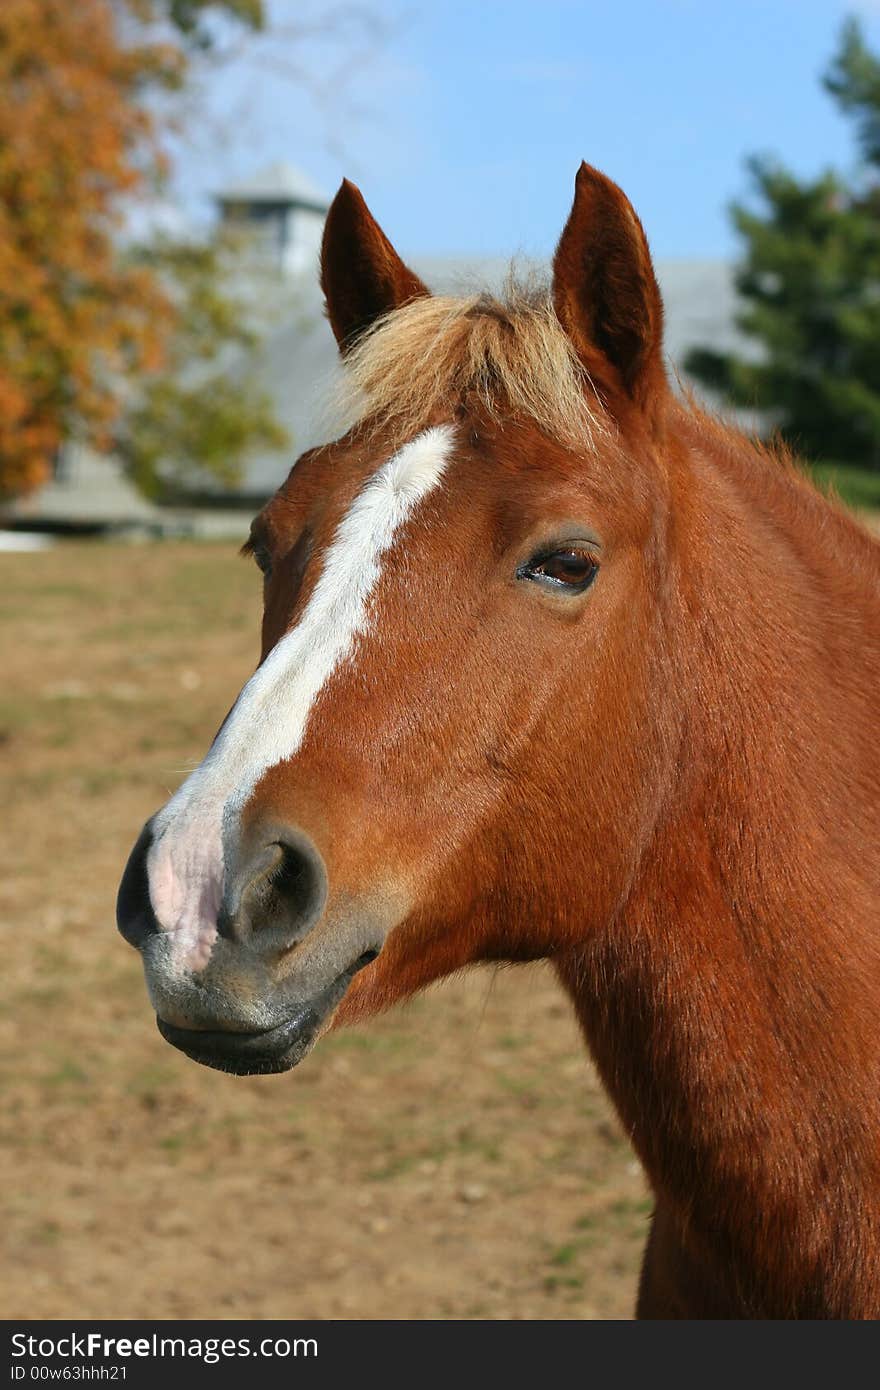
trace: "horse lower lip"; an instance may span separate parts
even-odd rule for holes
[[[284,1071],[295,1065],[307,1052],[317,1033],[322,1017],[307,1008],[273,1028],[258,1032],[244,1033],[221,1030],[200,1030],[180,1028],[157,1017],[157,1026],[165,1039],[195,1061],[214,1068],[240,1074],[266,1073]]]
[[[341,1000],[355,974],[373,959],[376,952],[368,951],[343,972],[328,986],[312,999],[302,1004],[273,1028],[254,1032],[239,1032],[228,1030],[202,1030],[177,1027],[157,1016],[157,1025],[162,1037],[193,1060],[208,1066],[236,1074],[277,1073],[289,1070],[305,1057],[315,1041],[327,1015]]]

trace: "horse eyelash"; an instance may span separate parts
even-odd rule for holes
[[[250,536],[240,549],[239,554],[241,558],[253,558],[264,577],[271,569],[270,557],[266,548]]]

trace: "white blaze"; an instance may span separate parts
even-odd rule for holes
[[[322,687],[352,652],[356,639],[366,631],[368,600],[380,576],[382,558],[420,501],[440,482],[455,433],[450,425],[430,429],[399,450],[369,479],[339,526],[324,558],[323,570],[298,625],[278,642],[243,690],[208,755],[153,820],[154,840],[147,859],[151,902],[160,926],[173,934],[174,958],[179,969],[202,969],[210,957],[223,890],[222,831],[232,825],[263,774],[278,763],[294,756],[302,744],[311,710]]]

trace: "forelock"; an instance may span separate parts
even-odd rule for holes
[[[447,418],[460,407],[476,407],[497,420],[512,414],[535,423],[545,434],[583,449],[609,433],[609,424],[590,381],[553,309],[548,290],[527,288],[511,283],[503,299],[486,295],[421,297],[379,320],[348,352],[335,404],[342,418],[401,440],[414,437],[439,418]]]

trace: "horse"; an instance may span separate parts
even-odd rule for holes
[[[584,163],[546,287],[512,283],[503,295],[434,296],[394,249],[353,184],[344,181],[328,213],[320,258],[326,312],[341,353],[353,423],[338,440],[305,453],[254,522],[246,549],[263,573],[262,655],[200,765],[140,833],[119,886],[118,928],[139,949],[160,1034],[195,1061],[234,1073],[276,1073],[297,1065],[327,1029],[358,1022],[471,963],[549,960],[573,1004],[589,1051],[648,1177],[655,1201],[635,1308],[641,1318],[863,1318],[880,1316],[880,725],[880,548],[856,520],[812,485],[782,445],[756,442],[671,385],[663,356],[663,308],[644,229],[621,188]]]

